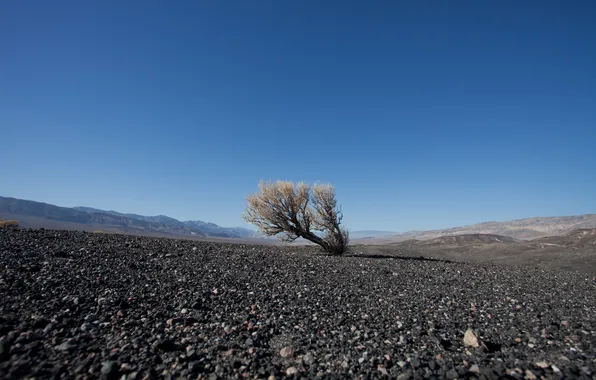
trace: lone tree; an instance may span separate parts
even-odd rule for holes
[[[267,236],[279,235],[281,240],[291,242],[301,237],[319,245],[329,253],[338,255],[344,253],[347,249],[349,238],[348,231],[340,226],[343,216],[335,198],[335,190],[330,184],[316,184],[311,187],[303,182],[297,184],[287,181],[268,182],[261,181],[259,185],[260,191],[247,196],[248,205],[243,216],[246,221],[255,225]],[[316,235],[314,231],[322,232],[322,236]]]

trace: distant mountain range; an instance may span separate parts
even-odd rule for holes
[[[353,239],[374,238],[377,237],[389,236],[397,234],[397,232],[388,231],[370,230],[363,230],[361,231],[350,231],[350,238]]]
[[[491,235],[498,235],[520,240],[530,240],[550,236],[560,236],[568,234],[575,230],[596,228],[596,214],[587,214],[576,216],[544,217],[535,217],[502,222],[487,222],[466,226],[443,229],[423,231],[412,231],[401,233],[396,233],[359,239],[358,243],[387,244],[399,242],[413,239],[420,240],[427,240],[456,235],[484,234]]]
[[[223,237],[240,237],[245,238],[258,236],[256,232],[251,230],[239,227],[222,227],[210,222],[204,222],[199,220],[193,221],[187,221],[181,222],[176,219],[164,215],[152,216],[145,216],[134,214],[125,214],[114,211],[107,211],[86,207],[74,207],[73,209],[90,213],[105,213],[116,216],[121,216],[152,223],[157,223],[174,226],[182,223],[182,225],[195,231],[200,231],[208,236]]]
[[[0,218],[14,219],[20,222],[23,226],[36,227],[59,228],[77,229],[77,226],[87,230],[92,229],[105,229],[112,231],[147,233],[154,233],[208,237],[235,238],[246,238],[261,237],[254,231],[240,227],[230,228],[222,227],[215,224],[201,221],[181,221],[164,215],[152,216],[146,216],[109,211],[86,207],[62,207],[40,202],[4,197],[0,197]]]
[[[22,226],[34,228],[75,229],[90,230],[97,229],[116,232],[148,234],[162,234],[204,237],[235,238],[264,238],[256,232],[240,227],[232,228],[222,227],[215,224],[198,220],[194,221],[181,221],[164,215],[148,216],[96,209],[89,207],[61,207],[45,203],[6,197],[0,197],[0,218],[18,220]],[[501,222],[486,222],[467,226],[425,231],[411,231],[402,233],[375,230],[351,231],[350,238],[357,244],[388,244],[412,240],[427,240],[456,235],[482,234],[503,236],[521,240],[528,240],[551,236],[560,236],[568,234],[574,230],[596,228],[596,213],[576,216],[546,217],[537,217]]]

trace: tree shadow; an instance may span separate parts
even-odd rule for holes
[[[448,259],[429,258],[422,256],[402,256],[379,254],[347,254],[343,257],[365,258],[376,259],[391,259],[395,260],[416,261],[443,262],[444,263],[454,263],[456,262]]]

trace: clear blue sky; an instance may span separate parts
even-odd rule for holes
[[[474,1],[106,1],[46,1],[4,0],[0,6],[0,195],[43,201],[64,206],[82,205],[148,215],[164,214],[184,220],[199,219],[227,226],[241,226],[246,194],[256,190],[260,178],[330,182],[335,185],[349,229],[405,230],[439,228],[493,220],[596,212],[596,1]]]

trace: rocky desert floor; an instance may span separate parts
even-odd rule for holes
[[[285,246],[256,246],[76,232],[25,229],[0,231],[0,379],[35,378],[93,378],[116,379],[189,378],[219,379],[234,378],[395,378],[399,379],[446,378],[593,378],[596,374],[596,282],[593,274],[549,266],[474,260],[444,258],[420,258],[419,252],[391,253],[372,246],[343,257],[326,256],[313,247]]]

